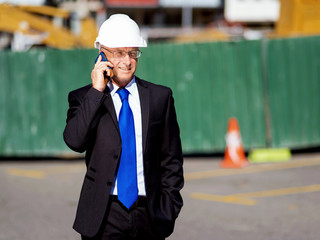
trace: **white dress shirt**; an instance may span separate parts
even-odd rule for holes
[[[125,88],[129,91],[129,95],[128,99],[129,105],[133,113],[134,123],[135,128],[136,148],[137,173],[138,183],[138,195],[142,196],[146,195],[145,187],[144,174],[143,164],[142,143],[142,128],[141,109],[140,100],[138,91],[135,79],[135,75],[132,80]],[[120,88],[109,80],[108,85],[115,108],[118,121],[119,119],[119,115],[122,104],[122,102],[118,93],[115,92]],[[111,195],[117,195],[117,179],[115,179],[114,184],[111,190]]]

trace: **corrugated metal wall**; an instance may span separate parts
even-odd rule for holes
[[[225,144],[225,140],[228,118],[232,116],[237,117],[242,131],[246,133],[242,135],[245,148],[265,146],[265,132],[264,123],[262,77],[260,49],[262,44],[258,41],[246,41],[237,43],[223,42],[179,45],[171,44],[164,44],[154,45],[144,50],[138,69],[141,77],[157,83],[169,86],[173,89],[183,142],[184,152],[202,152],[223,151]]]
[[[270,102],[272,146],[276,147],[280,146],[296,148],[315,146],[319,146],[320,140],[320,37],[310,37],[308,38],[284,39],[268,41],[267,44],[268,53],[267,60],[268,71],[267,78]]]
[[[137,75],[149,81],[169,86],[173,89],[181,132],[184,153],[205,153],[223,151],[225,146],[225,136],[229,117],[234,116],[238,118],[244,146],[247,149],[258,147],[280,147],[287,146],[296,148],[320,145],[320,131],[318,125],[320,118],[319,92],[320,88],[320,37],[258,41],[222,42],[195,44],[154,44],[143,50],[143,55],[139,62]],[[35,50],[24,53],[0,52],[0,156],[41,156],[62,155],[70,152],[63,142],[62,133],[65,123],[67,107],[67,93],[90,82],[90,75],[97,52],[92,49],[67,51],[55,50]]]
[[[94,56],[92,50],[63,51],[55,50],[50,50],[46,51],[32,51],[24,53],[0,52],[0,82],[1,86],[0,91],[1,101],[0,124],[0,156],[42,156],[62,154],[69,151],[65,145],[62,138],[62,133],[65,123],[67,107],[67,96],[68,92],[87,83],[90,79],[90,74],[87,70],[93,66]]]

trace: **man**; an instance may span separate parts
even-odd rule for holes
[[[118,14],[112,16],[101,25],[95,44],[100,54],[91,73],[92,84],[69,93],[69,108],[67,116],[67,123],[63,134],[66,144],[75,151],[80,152],[86,151],[86,164],[87,168],[80,196],[74,227],[81,235],[83,239],[107,240],[124,239],[155,240],[164,239],[170,235],[173,231],[175,221],[183,204],[180,192],[184,183],[182,166],[183,162],[179,129],[171,90],[165,86],[156,85],[140,79],[134,75],[138,60],[141,54],[139,47],[148,47],[145,42],[136,23],[126,15]]]

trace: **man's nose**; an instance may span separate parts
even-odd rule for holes
[[[130,63],[130,58],[128,53],[126,52],[124,57],[123,58],[123,62],[124,62],[129,65]]]

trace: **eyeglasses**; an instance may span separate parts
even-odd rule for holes
[[[130,58],[136,59],[140,57],[142,53],[140,50],[133,50],[128,52],[119,50],[120,51],[112,51],[103,47],[100,47],[107,51],[111,53],[112,53],[114,58],[122,58],[126,57],[127,53]]]

